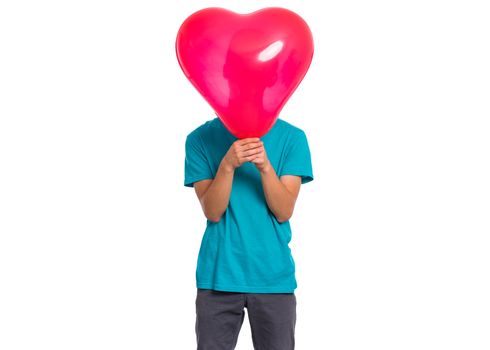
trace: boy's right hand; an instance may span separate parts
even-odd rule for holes
[[[263,143],[257,136],[252,138],[246,138],[237,140],[232,144],[227,152],[223,158],[222,163],[229,171],[233,171],[244,163],[253,160],[256,156],[263,148]]]

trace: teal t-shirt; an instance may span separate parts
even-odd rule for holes
[[[207,220],[197,260],[196,277],[197,288],[211,289],[223,291],[258,293],[292,293],[297,286],[295,275],[295,263],[288,245],[291,239],[291,228],[288,220],[280,224],[268,207],[263,190],[259,171],[253,163],[247,162],[235,170],[228,207],[218,223]],[[219,117],[201,124],[187,136],[185,146],[185,186],[192,187],[194,182],[205,179],[213,179],[224,156],[233,142],[239,139],[227,130]],[[278,176],[285,175],[299,175],[303,184],[313,180],[311,158],[306,135],[301,129],[279,118],[267,134],[261,137],[268,157]]]

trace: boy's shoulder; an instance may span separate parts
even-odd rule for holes
[[[216,119],[218,118],[213,118],[215,119],[211,119],[204,122],[191,131],[187,136],[188,138],[191,137],[203,134],[204,133],[211,127],[214,127],[216,123]]]
[[[281,118],[278,118],[276,121],[276,123],[285,128],[287,128],[292,130],[296,130],[303,131],[301,128]]]
[[[287,131],[289,134],[294,135],[298,135],[305,134],[304,130],[301,128],[279,117],[276,121],[277,127],[283,132]]]

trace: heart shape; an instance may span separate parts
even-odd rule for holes
[[[211,106],[228,130],[238,138],[263,136],[272,128],[282,108],[301,82],[309,67],[313,56],[313,38],[307,23],[297,14],[284,8],[270,7],[247,14],[238,14],[222,8],[206,8],[193,13],[182,24],[176,37],[176,53],[179,64],[187,78]]]

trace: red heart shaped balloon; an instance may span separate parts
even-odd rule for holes
[[[282,8],[273,7],[259,10],[249,14],[238,14],[222,8],[206,8],[193,13],[182,24],[178,32],[176,42],[176,52],[179,63],[187,78],[212,107],[227,129],[238,138],[253,137],[260,137],[267,133],[274,124],[282,108],[300,83],[309,68],[313,55],[313,39],[309,27],[301,17],[292,11]]]

